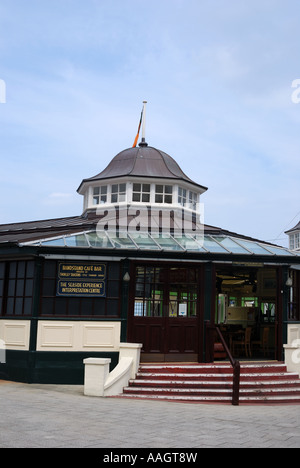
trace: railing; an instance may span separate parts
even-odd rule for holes
[[[221,332],[217,326],[207,323],[208,350],[211,349],[208,353],[212,361],[213,359],[213,355],[214,337],[216,332],[223,346],[227,356],[232,366],[233,370],[233,384],[232,401],[232,405],[239,406],[240,380],[240,363],[238,360],[234,359]]]

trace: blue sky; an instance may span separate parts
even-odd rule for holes
[[[6,83],[6,103],[0,103],[0,224],[75,215],[82,213],[82,198],[76,191],[82,179],[98,174],[118,152],[133,145],[143,101],[148,100],[146,138],[148,144],[169,153],[193,180],[210,188],[203,197],[206,223],[265,240],[277,239],[278,244],[287,245],[283,231],[294,226],[300,219],[299,185],[300,163],[300,103],[292,102],[292,82],[300,77],[300,53],[299,40],[300,2],[296,0],[152,0],[148,2],[135,0],[0,0],[0,79]]]

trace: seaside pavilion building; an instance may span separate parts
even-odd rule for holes
[[[83,213],[79,216],[0,225],[0,338],[5,350],[5,359],[0,365],[0,378],[28,382],[53,383],[83,383],[83,360],[88,357],[110,357],[114,368],[118,361],[120,342],[142,343],[141,360],[145,362],[211,362],[208,326],[219,325],[233,354],[238,353],[231,338],[251,327],[251,340],[260,342],[264,329],[268,329],[268,359],[282,361],[284,357],[284,344],[288,343],[289,327],[299,336],[300,318],[300,256],[298,252],[212,226],[204,225],[200,207],[207,188],[189,178],[170,155],[147,144],[144,139],[137,147],[126,149],[115,156],[102,172],[81,182],[77,192],[83,197]],[[252,353],[252,359],[267,358],[258,346]]]

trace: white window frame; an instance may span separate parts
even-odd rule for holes
[[[197,210],[198,194],[196,192],[190,191],[189,190],[188,200],[188,204],[189,208],[195,211]]]
[[[151,199],[151,184],[149,183],[133,183],[132,188],[132,199],[133,203],[150,203]],[[137,194],[139,197],[139,201],[133,198],[137,198]],[[136,186],[140,186],[139,190]],[[149,191],[148,189],[149,186]]]
[[[155,203],[160,204],[168,204],[168,205],[173,203],[173,196],[174,188],[172,185],[166,184],[155,184]],[[158,192],[157,189],[157,187],[162,187],[162,192]],[[157,201],[158,196],[159,197],[162,197],[162,201]],[[165,190],[171,188],[171,193]],[[167,197],[170,197],[171,201],[165,201],[169,198]]]
[[[126,202],[126,193],[127,185],[124,181],[123,183],[116,184],[112,184],[111,187],[111,203],[115,204],[116,203]],[[117,187],[117,191],[114,191],[114,187]],[[122,190],[123,187],[121,186],[124,186],[124,190]]]
[[[102,186],[99,186],[93,187],[92,194],[92,203],[94,206],[103,204],[107,203],[108,199],[108,186],[106,185]]]
[[[179,186],[178,189],[178,204],[182,206],[186,206],[187,202],[187,200],[188,190],[184,188]]]

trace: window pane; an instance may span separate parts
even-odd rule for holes
[[[7,309],[6,314],[9,315],[13,315],[14,311],[14,298],[8,298],[7,303]]]
[[[133,193],[133,201],[138,202],[140,202],[141,194],[139,193]]]
[[[156,193],[163,193],[163,185],[156,185]]]
[[[24,299],[24,315],[31,315],[32,305],[32,298],[28,298]]]
[[[134,183],[133,186],[133,191],[136,192],[140,192],[141,190],[141,184]]]
[[[149,202],[150,200],[150,194],[142,194],[142,202]]]
[[[29,280],[26,280],[25,292],[25,296],[32,296],[33,292],[33,280],[31,279],[27,279]]]
[[[27,272],[26,274],[27,278],[33,278],[34,274],[34,261],[28,261],[27,264]]]
[[[9,272],[9,277],[11,278],[15,278],[16,276],[16,270],[17,266],[16,262],[12,262],[10,263]]]
[[[24,290],[24,281],[23,279],[21,280],[17,280],[16,296],[23,296]]]
[[[4,278],[5,270],[5,263],[3,262],[1,263],[0,264],[0,278]]]
[[[18,262],[18,278],[24,278],[25,276],[25,261],[20,261],[22,262]]]
[[[15,305],[15,315],[22,315],[23,309],[23,298],[16,298]]]
[[[170,194],[172,194],[172,186],[165,186],[165,193]]]
[[[142,187],[143,192],[149,192],[150,194],[150,184],[143,184],[143,189]]]
[[[16,284],[15,280],[9,280],[8,287],[8,296],[14,296],[15,294],[15,282]]]

